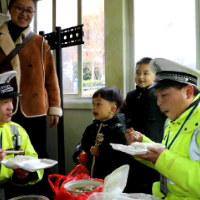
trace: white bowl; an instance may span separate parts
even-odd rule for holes
[[[64,187],[67,191],[71,193],[74,197],[78,197],[81,193],[89,193],[87,192],[77,192],[69,191],[75,188],[83,187],[87,187],[87,186],[91,185],[97,188],[101,187],[103,184],[102,182],[91,180],[79,180],[75,181],[72,181],[65,184]],[[94,190],[93,191],[89,191],[89,192],[93,192]]]

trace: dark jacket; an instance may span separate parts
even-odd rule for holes
[[[164,114],[162,114],[157,104],[157,99],[155,95],[155,91],[152,87],[152,89],[143,89],[136,85],[136,89],[129,92],[128,93],[124,102],[123,106],[120,111],[120,112],[125,114],[127,121],[127,128],[131,127],[135,130],[140,132],[148,137],[155,142],[161,142],[163,137],[164,125],[166,118]]]
[[[81,151],[84,151],[88,153],[88,162],[86,166],[86,167],[91,173],[91,169],[93,158],[93,157],[90,152],[91,147],[95,145],[95,142],[98,130],[101,123],[103,124],[100,133],[104,134],[104,139],[102,143],[99,147],[100,154],[99,156],[95,158],[94,174],[93,178],[99,178],[103,179],[113,171],[124,164],[128,164],[133,158],[132,156],[122,152],[112,149],[110,143],[117,143],[127,145],[127,144],[125,136],[126,127],[125,129],[124,119],[125,119],[123,114],[117,114],[111,119],[104,122],[99,121],[94,119],[93,124],[92,124],[87,127],[82,137],[81,143],[78,145],[73,156],[73,158],[74,162],[78,163],[77,158]]]

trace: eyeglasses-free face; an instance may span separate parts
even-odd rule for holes
[[[32,21],[33,16],[35,12],[35,5],[33,1],[34,0],[16,0],[11,6],[9,9],[10,14],[12,22],[16,25],[20,27],[25,27],[29,26],[29,25]]]

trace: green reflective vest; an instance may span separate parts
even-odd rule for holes
[[[155,165],[153,163],[138,159],[142,162],[150,167],[154,168],[163,175],[167,178],[168,194],[165,199],[170,200],[195,200],[200,199],[200,141],[200,103],[193,112],[191,116],[188,120],[183,127],[182,126],[186,119],[189,114],[194,107],[190,108],[174,121],[168,121],[167,127],[165,129],[163,144],[170,148],[163,152],[160,156]],[[160,198],[166,197],[160,192],[160,182],[156,182],[153,186],[153,195]],[[143,142],[152,142],[151,140],[144,136]],[[181,127],[183,128],[177,138],[176,136]],[[193,100],[195,101],[200,95],[199,95]]]
[[[25,151],[25,155],[30,156],[37,158],[38,158],[38,156],[33,147],[30,140],[28,135],[24,129],[19,125],[13,122],[8,122],[10,123],[0,124],[0,144],[2,149],[6,150],[16,148],[14,147],[13,138],[14,136],[12,131],[14,130],[18,132],[22,139],[21,141],[21,145],[20,150],[24,150]],[[7,179],[12,179],[13,171],[14,170],[10,169],[7,168],[3,165],[1,165],[0,172],[0,182],[1,182]],[[32,181],[27,184],[31,184],[30,185],[34,184],[42,179],[44,171],[42,170],[38,170],[40,171],[37,171],[38,176],[38,180]],[[11,158],[14,158],[14,154],[10,154],[12,155],[7,155],[5,159],[3,160],[7,160]]]

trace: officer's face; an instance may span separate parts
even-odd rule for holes
[[[13,99],[0,99],[0,122],[7,123],[11,121],[12,114],[13,108]]]
[[[155,79],[155,75],[152,71],[149,64],[142,63],[138,65],[136,69],[136,74],[135,81],[138,86],[142,88],[145,88],[153,84],[153,83]]]
[[[163,113],[165,113],[167,117],[172,120],[175,120],[180,117],[182,113],[186,111],[191,102],[188,98],[187,87],[184,88],[180,90],[177,89],[172,87],[168,87],[170,88],[162,89],[156,89],[157,103]]]

